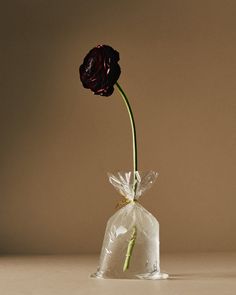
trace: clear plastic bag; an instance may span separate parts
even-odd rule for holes
[[[110,183],[117,189],[124,198],[120,205],[124,205],[108,220],[101,252],[99,266],[96,273],[92,274],[92,277],[101,278],[138,279],[163,279],[168,277],[168,275],[160,272],[159,245],[159,224],[155,217],[142,206],[138,201],[139,197],[148,189],[152,186],[159,173],[153,171],[145,172],[136,172],[135,178],[133,172],[119,172],[115,174],[108,174]],[[134,184],[137,187],[134,189]]]

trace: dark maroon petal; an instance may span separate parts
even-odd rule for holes
[[[98,46],[90,50],[88,54],[85,57],[83,63],[79,68],[80,78],[82,83],[84,87],[90,89],[97,95],[105,96],[109,96],[113,93],[114,89],[114,85],[117,81],[119,77],[121,72],[120,67],[118,63],[119,59],[119,53],[111,47],[107,45],[98,45]]]

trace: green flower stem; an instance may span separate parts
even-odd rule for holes
[[[132,233],[127,249],[125,260],[123,267],[123,272],[124,272],[129,268],[130,260],[132,254],[136,239],[137,231],[136,225],[135,227],[134,225]]]
[[[137,151],[137,147],[136,130],[134,118],[130,104],[127,96],[117,81],[116,84],[116,85],[124,101],[128,111],[131,124],[132,131],[133,149],[133,163],[134,181],[134,191],[136,191],[136,173],[134,173],[138,170]]]
[[[120,83],[116,82],[116,85],[124,101],[129,114],[130,121],[132,130],[133,151],[133,175],[134,179],[133,184],[134,195],[135,195],[137,186],[136,175],[136,171],[138,170],[137,153],[137,147],[136,130],[134,118],[133,114],[128,98],[122,88],[119,84]],[[125,258],[125,261],[123,267],[123,268],[124,273],[129,267],[130,261],[135,243],[137,235],[137,229],[134,225],[131,237],[129,241]]]

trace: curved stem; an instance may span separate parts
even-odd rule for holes
[[[116,85],[124,101],[128,111],[130,119],[132,131],[133,149],[133,164],[134,178],[135,181],[136,177],[136,173],[135,173],[138,169],[137,152],[137,147],[136,130],[134,118],[130,104],[128,98],[122,88],[119,84],[120,83],[116,82]],[[136,188],[135,182],[134,185]]]
[[[134,197],[135,199],[136,190],[137,186],[136,177],[136,172],[138,168],[137,157],[137,146],[136,131],[134,118],[130,104],[128,98],[122,88],[119,84],[120,83],[116,82],[116,85],[124,101],[129,114],[130,121],[132,130],[133,151],[133,187]],[[131,237],[127,248],[125,260],[123,267],[123,271],[125,272],[129,267],[132,254],[136,239],[137,233],[136,225],[135,227],[134,225]]]

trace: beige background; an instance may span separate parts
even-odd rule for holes
[[[208,1],[179,1],[77,1],[16,0],[0,2],[1,63],[0,68],[0,137],[0,253],[80,253],[99,252],[107,219],[115,212],[114,208],[119,197],[107,180],[106,171],[132,170],[132,156],[131,133],[128,116],[122,101],[117,92],[110,98],[101,98],[82,88],[78,74],[78,68],[89,49],[100,43],[109,44],[120,52],[122,73],[120,81],[130,98],[136,119],[139,149],[139,169],[144,170],[154,169],[161,173],[154,187],[142,199],[142,204],[157,217],[161,225],[161,248],[162,252],[236,250],[235,178],[236,84],[236,1]]]

